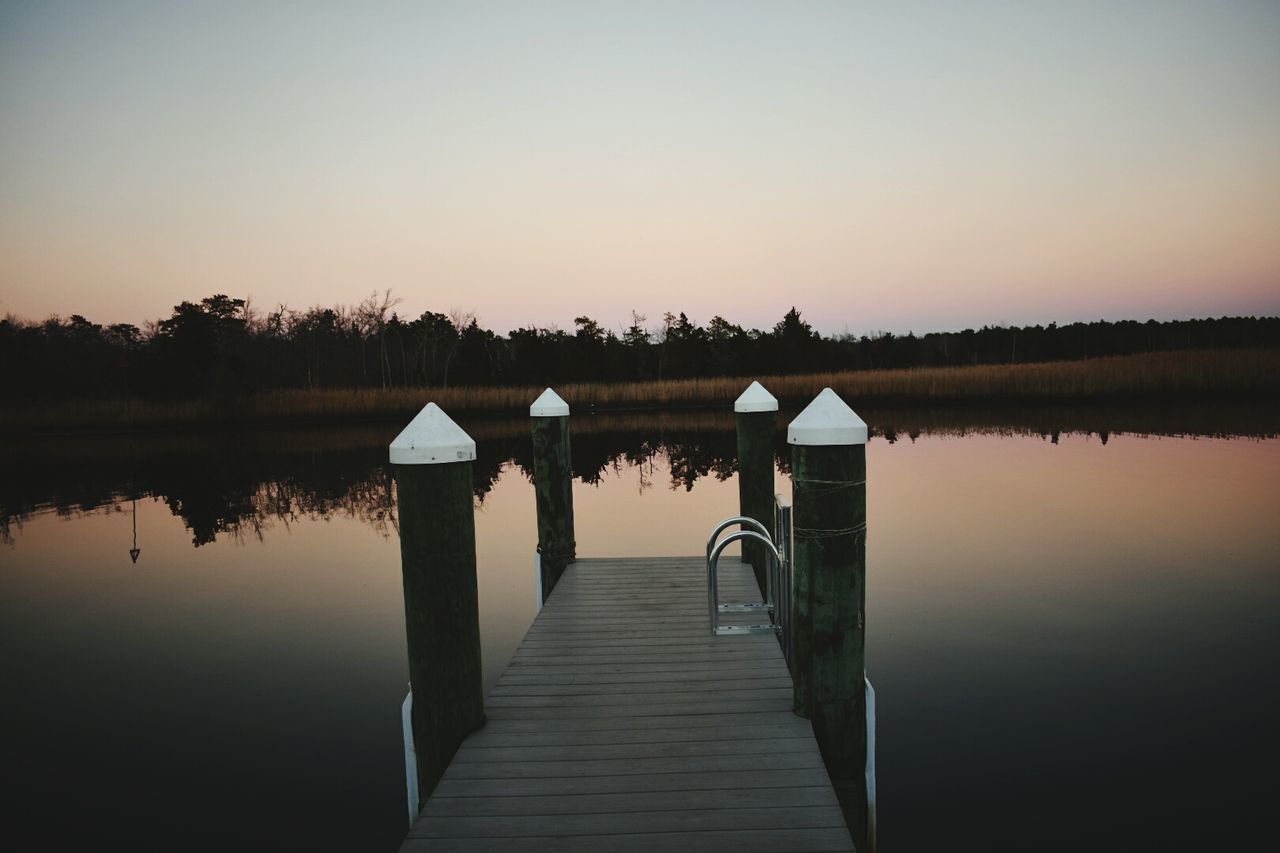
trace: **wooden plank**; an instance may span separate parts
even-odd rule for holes
[[[741,725],[783,725],[808,726],[809,722],[795,716],[789,709],[783,710],[656,716],[643,716],[632,718],[617,716],[600,716],[576,719],[541,719],[523,718],[518,714],[510,715],[502,721],[501,731],[585,731],[625,729],[636,731],[649,729],[718,727],[726,730]],[[489,723],[472,736],[478,736],[495,728]]]
[[[445,775],[445,779],[546,779],[564,777],[613,777],[626,775],[695,772],[745,773],[754,771],[764,773],[766,762],[755,754],[699,755],[607,759],[495,762],[452,762]],[[822,768],[821,755],[804,753],[781,753],[770,755],[767,764],[769,769],[797,769]]]
[[[504,747],[485,747],[469,743],[456,753],[453,764],[468,763],[601,760],[623,758],[710,756],[717,755],[748,755],[754,759],[764,755],[778,753],[809,754],[814,751],[805,749],[807,740],[799,737],[785,738],[771,736],[757,739],[737,738],[726,740],[693,740],[653,743],[564,745],[538,746],[527,745]]]
[[[680,690],[682,684],[704,684],[719,686],[731,683],[759,682],[765,686],[774,686],[788,676],[785,670],[776,671],[757,677],[753,671],[743,666],[688,665],[671,667],[670,671],[665,671],[660,664],[638,664],[631,668],[623,664],[604,666],[567,667],[539,666],[510,667],[506,675],[501,676],[493,689],[523,686],[531,687],[592,686],[602,689],[615,684],[622,689],[640,689],[642,685],[655,685],[668,684],[675,690]]]
[[[654,625],[678,627],[696,627],[709,632],[709,626],[700,623],[707,621],[707,607],[685,608],[667,607],[654,609],[651,613],[639,612],[636,606],[582,605],[583,615],[561,613],[545,619],[540,619],[531,627],[530,631],[555,630],[573,628],[583,629],[590,628],[609,630],[628,625]]]
[[[592,580],[587,584],[575,584],[560,588],[556,594],[569,598],[582,597],[605,597],[608,591],[615,590],[659,598],[671,598],[683,593],[696,592],[699,598],[705,598],[706,583],[702,579],[688,580],[657,576],[635,576],[637,577]],[[759,598],[759,592],[753,582],[721,576],[717,579],[721,589],[750,590]]]
[[[601,673],[583,676],[576,673],[553,673],[545,675],[511,675],[502,677],[491,690],[490,696],[523,694],[532,695],[582,695],[594,693],[689,692],[788,687],[789,681],[785,673],[764,677],[756,677],[749,670],[737,669],[728,671]]]
[[[553,635],[546,638],[534,635],[521,644],[521,649],[574,648],[588,641],[593,649],[636,648],[671,646],[677,648],[668,650],[697,650],[720,651],[725,650],[728,643],[749,647],[752,643],[759,645],[769,641],[776,644],[776,640],[768,635],[728,638],[716,637],[698,630],[685,636],[672,636],[663,633],[640,636],[613,636],[604,632],[595,632],[581,637]]]
[[[605,634],[584,638],[549,639],[531,638],[522,643],[518,651],[564,648],[572,649],[581,647],[584,642],[589,642],[591,650],[608,649],[647,649],[657,652],[694,652],[740,653],[755,646],[778,645],[775,637],[766,634],[750,635],[743,637],[717,637],[699,631],[696,635],[686,637],[612,638]],[[663,649],[666,645],[674,648]]]
[[[562,676],[569,680],[556,683],[544,679],[538,680],[521,679],[516,681],[508,678],[501,679],[489,691],[490,698],[500,695],[579,695],[602,694],[616,695],[649,694],[659,689],[664,693],[704,693],[710,690],[757,690],[767,688],[791,689],[791,679],[784,674],[762,679],[749,670],[735,670],[736,674],[719,678],[705,678],[708,672],[699,672],[692,678],[677,679],[678,673],[648,672],[656,677],[648,680],[622,679],[606,679],[601,676],[591,679],[577,679],[572,676]]]
[[[524,796],[528,795],[571,796],[590,794],[693,790],[722,788],[731,781],[740,789],[771,787],[794,787],[831,786],[825,770],[808,768],[754,774],[741,774],[741,779],[728,780],[723,772],[674,772],[591,777],[572,776],[523,779],[454,779],[442,784],[432,796],[456,796],[460,797],[487,796]]]
[[[831,829],[776,830],[763,833],[759,830],[719,831],[715,833],[655,833],[628,835],[578,835],[568,839],[558,835],[521,838],[519,849],[532,853],[564,852],[605,853],[651,853],[656,849],[680,850],[685,853],[698,853],[702,850],[718,853],[731,849],[738,853],[776,853],[782,850],[852,850],[848,843],[841,844],[841,838],[849,836],[849,831],[841,826]],[[457,853],[508,853],[512,848],[512,839],[500,838],[443,839],[409,838],[401,849],[409,853],[416,853],[422,850],[452,850]]]
[[[547,667],[562,671],[566,669],[579,669],[584,672],[593,670],[600,671],[610,667],[652,668],[665,666],[685,668],[700,667],[712,667],[726,669],[739,668],[759,659],[757,655],[746,652],[735,653],[691,654],[682,656],[677,654],[651,654],[642,655],[613,654],[589,655],[564,653],[560,654],[534,654],[514,655],[508,664],[509,671],[538,672]]]
[[[580,676],[584,678],[604,678],[610,675],[633,676],[669,673],[674,677],[712,677],[718,674],[728,676],[759,671],[763,676],[777,672],[789,674],[784,663],[779,661],[760,664],[757,671],[755,658],[735,661],[703,663],[684,661],[675,664],[626,662],[620,663],[587,663],[559,665],[547,663],[535,667],[526,662],[512,662],[501,679],[544,678],[556,676]]]
[[[706,589],[705,579],[689,577],[689,573],[667,574],[653,572],[626,576],[600,576],[588,579],[579,577],[576,583],[563,588],[563,592],[567,595],[587,593],[599,594],[601,590],[630,588],[638,591],[643,590],[661,595],[675,590]],[[756,589],[758,595],[758,588],[753,586],[754,582],[727,575],[719,575],[718,580],[722,588]]]
[[[553,694],[534,693],[523,691],[513,694],[491,695],[486,704],[488,708],[541,707],[558,707],[566,709],[583,707],[600,708],[617,705],[641,706],[657,704],[671,706],[687,701],[701,703],[719,700],[732,705],[760,700],[780,700],[786,702],[792,699],[790,686],[766,688],[744,688],[736,690],[698,691],[693,695],[685,695],[690,691],[660,691],[621,692],[613,691],[591,693]]]
[[[654,665],[638,665],[615,664],[602,667],[584,664],[579,666],[536,668],[512,667],[500,677],[494,689],[522,685],[589,684],[601,686],[613,683],[669,682],[675,684],[686,682],[719,683],[725,682],[754,683],[764,685],[771,681],[790,680],[786,667],[762,667],[758,670],[747,665],[739,664],[718,666],[714,664],[678,665],[661,671]]]
[[[700,609],[697,613],[677,614],[673,615],[665,613],[649,617],[611,616],[597,620],[571,619],[541,620],[530,629],[529,636],[535,636],[542,633],[592,633],[614,635],[627,631],[643,631],[672,633],[685,631],[690,635],[711,636],[706,609]],[[764,615],[767,611],[762,608],[748,612],[721,612],[721,621],[732,618]]]
[[[696,637],[681,638],[687,641],[683,643],[668,643],[637,640],[598,641],[592,637],[560,642],[531,640],[521,644],[512,657],[525,657],[541,653],[561,651],[581,655],[631,655],[645,653],[675,655],[685,654],[712,655],[718,657],[750,655],[760,661],[762,648],[769,644],[777,648],[777,641],[772,637],[764,634],[741,637],[714,637],[700,634]]]
[[[755,724],[727,727],[711,726],[639,729],[612,729],[544,731],[511,731],[484,729],[471,736],[459,752],[460,757],[470,748],[525,747],[549,746],[570,747],[585,745],[667,744],[685,741],[709,743],[723,741],[735,743],[742,739],[770,738],[775,740],[796,739],[808,743],[812,742],[811,727],[773,724]]]
[[[596,653],[589,649],[549,649],[527,650],[512,656],[509,667],[572,666],[633,664],[642,665],[666,664],[676,666],[684,663],[719,664],[728,667],[759,659],[743,650],[723,652],[688,652],[682,656],[678,650],[670,651],[657,651],[626,647],[622,650],[614,649],[602,650]]]
[[[540,620],[530,628],[530,635],[546,632],[579,632],[616,633],[620,631],[648,628],[668,630],[684,630],[709,635],[709,626],[697,624],[707,618],[706,608],[700,608],[695,612],[672,614],[668,612],[660,612],[651,616],[633,616],[600,614],[601,608],[596,608],[592,618],[571,617],[567,618],[561,616]]]
[[[466,797],[433,797],[425,807],[430,816],[538,815],[614,813],[633,811],[663,811],[736,808],[779,808],[839,804],[829,785],[808,787],[742,789],[732,788],[697,790],[635,792],[623,794],[583,794],[571,797],[552,796]]]
[[[567,837],[583,835],[617,835],[627,833],[645,833],[766,829],[800,829],[816,827],[838,827],[842,825],[838,806],[798,806],[789,808],[719,809],[609,812],[593,814],[570,814],[526,816],[438,817],[420,824],[411,833],[411,837],[454,838],[552,836]]]
[[[555,851],[595,853],[650,853],[654,850],[661,849],[691,853],[732,850],[736,853],[778,853],[782,851],[849,851],[853,849],[848,840],[848,831],[842,826],[834,828],[814,828],[782,830],[767,833],[756,830],[650,833],[564,837],[558,836],[526,837],[520,839],[518,849],[532,853]],[[513,848],[511,838],[437,839],[410,837],[401,849],[407,852],[448,850],[457,853],[509,853]]]
[[[543,646],[518,649],[512,659],[523,662],[535,662],[539,660],[546,662],[563,663],[568,661],[624,663],[630,661],[677,662],[694,659],[705,662],[743,660],[759,660],[758,654],[753,655],[748,647],[736,648],[699,647],[693,648],[627,645],[604,648],[586,647],[571,644],[560,646]]]
[[[730,699],[709,699],[697,698],[682,702],[665,702],[657,704],[611,704],[593,707],[520,707],[490,706],[486,714],[490,720],[508,720],[514,717],[524,717],[529,720],[580,719],[584,717],[661,717],[684,713],[747,713],[758,711],[791,712],[791,697],[786,696],[773,699],[748,699],[738,703]]]
[[[585,643],[576,648],[539,647],[533,648],[517,647],[511,658],[516,661],[558,653],[558,657],[581,658],[585,662],[602,663],[592,658],[617,657],[621,663],[633,661],[641,654],[661,660],[689,661],[694,660],[725,661],[741,658],[752,661],[761,661],[763,643],[750,643],[751,637],[732,637],[728,638],[715,638],[722,643],[693,648],[681,647],[673,648],[622,646],[596,649]]]

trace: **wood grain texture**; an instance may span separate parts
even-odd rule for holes
[[[648,558],[639,560],[580,559],[568,567],[486,702],[487,724],[464,741],[404,843],[403,851],[454,850],[635,850],[846,851],[854,849],[809,722],[792,713],[793,687],[776,639],[769,635],[711,637],[706,612],[705,566],[700,558]],[[751,566],[731,558],[722,563],[722,599],[760,600]]]
[[[413,698],[411,722],[415,742],[420,796],[427,797],[446,769],[461,741],[484,722],[480,632],[479,627],[471,461],[395,466],[400,520],[400,535],[408,659]]]
[[[867,831],[866,789],[865,602],[866,578],[866,444],[823,446],[792,446],[795,529],[795,695],[797,712],[810,717],[828,767],[845,802],[853,835],[862,845]]]

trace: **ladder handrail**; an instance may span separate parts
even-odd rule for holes
[[[755,540],[764,544],[771,563],[769,575],[769,596],[772,600],[774,577],[779,572],[781,564],[780,554],[769,537],[754,530],[739,530],[719,541],[709,553],[708,562],[708,604],[712,636],[719,635],[719,614],[720,610],[717,577],[718,560],[726,547],[736,541],[745,540]],[[767,603],[773,621],[769,627],[780,628],[781,609],[771,600]]]
[[[762,535],[773,545],[773,534],[758,520],[748,516],[739,515],[726,519],[718,524],[713,530],[708,539],[706,547],[706,560],[710,563],[712,552],[719,536],[726,529],[736,524],[741,526],[745,529],[750,529]],[[765,602],[767,606],[772,608],[776,604],[775,600],[774,573],[768,573],[766,579]]]
[[[709,561],[714,546],[720,533],[735,524],[753,528],[757,532],[764,535],[772,545],[772,534],[762,523],[755,519],[747,516],[734,516],[719,523],[713,530],[708,539],[706,546],[706,554]]]

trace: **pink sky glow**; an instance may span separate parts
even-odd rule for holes
[[[583,313],[616,330],[637,310],[656,324],[665,310],[767,328],[793,304],[823,333],[956,329],[984,325],[1280,313],[1280,4],[918,4],[612,4],[568,2],[477,9],[473,4],[263,6],[129,3],[0,8],[0,311],[32,319],[80,313],[97,322],[139,322],[166,316],[174,304],[224,291],[263,308],[348,304],[390,287],[402,316],[463,308],[497,331],[528,325],[569,327]]]

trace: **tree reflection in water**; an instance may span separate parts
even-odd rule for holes
[[[298,519],[356,518],[388,537],[397,529],[393,481],[387,463],[387,447],[402,423],[298,429],[269,429],[225,434],[202,433],[9,439],[0,450],[0,462],[7,474],[0,485],[0,542],[11,543],[24,520],[43,510],[65,515],[119,511],[131,501],[148,498],[163,502],[189,528],[196,548],[221,535],[261,538],[277,525],[286,529]],[[1014,408],[958,407],[943,409],[862,409],[873,435],[891,443],[924,435],[986,433],[1037,435],[1056,444],[1062,432],[1096,435],[1104,444],[1113,433],[1266,437],[1280,434],[1280,406],[1170,403],[1166,405]],[[669,488],[690,490],[705,476],[727,481],[738,471],[732,412],[690,411],[574,415],[572,457],[575,478],[591,486],[627,468],[639,469],[641,490],[652,488],[662,475]],[[459,418],[477,443],[473,490],[479,504],[509,469],[532,478],[532,449],[527,418]],[[775,444],[775,464],[786,475],[790,468],[784,428],[795,412],[781,412]]]

